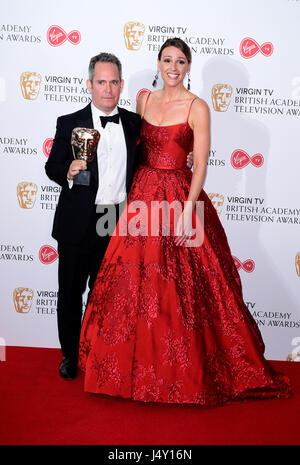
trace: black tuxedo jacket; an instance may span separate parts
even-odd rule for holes
[[[88,168],[91,172],[91,182],[90,186],[85,186],[75,185],[70,189],[68,185],[67,174],[70,164],[74,159],[71,144],[71,136],[72,130],[76,127],[80,127],[93,128],[93,124],[91,108],[91,103],[88,106],[74,113],[62,116],[57,119],[57,123],[56,132],[51,152],[45,167],[46,172],[49,178],[59,184],[62,188],[55,214],[53,226],[52,235],[57,241],[61,241],[67,243],[78,244],[85,238],[87,231],[95,217],[95,200],[99,183],[101,183],[101,173],[99,179],[98,172],[97,156],[92,162],[88,163]],[[128,193],[133,179],[133,175],[140,158],[139,141],[141,123],[141,119],[139,115],[121,108],[118,109],[123,127],[127,150],[126,189]]]

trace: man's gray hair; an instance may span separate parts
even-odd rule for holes
[[[110,63],[116,65],[118,69],[120,81],[122,80],[122,66],[120,60],[114,55],[110,53],[103,52],[91,58],[88,71],[89,71],[89,80],[92,81],[94,76],[94,69],[97,62],[104,63]]]

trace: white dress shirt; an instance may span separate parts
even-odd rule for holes
[[[118,124],[108,122],[104,129],[101,124],[100,116],[108,116],[108,115],[98,109],[91,103],[92,116],[94,129],[97,129],[100,133],[100,138],[97,150],[98,172],[99,185],[96,197],[95,203],[104,205],[121,203],[126,198],[126,179],[127,157],[127,152],[125,138],[122,124],[120,119]],[[118,111],[116,106],[109,116],[117,115]]]

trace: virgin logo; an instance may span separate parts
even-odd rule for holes
[[[251,157],[244,150],[238,149],[233,152],[231,156],[231,163],[234,169],[241,169],[245,167],[250,163],[254,166],[256,167],[260,167],[263,165],[264,159],[262,155],[262,154],[257,153]]]
[[[41,247],[39,251],[39,258],[42,264],[50,264],[54,262],[58,257],[58,255],[57,251],[53,247],[48,245],[45,245]]]
[[[259,52],[261,52],[264,56],[269,57],[273,52],[274,48],[272,43],[271,42],[267,42],[261,45],[261,46],[253,39],[248,37],[243,39],[240,45],[240,53],[242,57],[248,59],[253,57]]]
[[[43,151],[45,156],[48,157],[49,157],[52,148],[53,142],[53,138],[48,138],[44,141],[43,146]]]
[[[66,40],[69,40],[73,45],[77,45],[81,40],[81,35],[79,31],[75,30],[71,31],[68,35],[60,26],[55,25],[51,25],[53,26],[50,26],[47,32],[47,40],[50,45],[55,47],[58,46],[62,45]]]
[[[236,266],[237,270],[239,270],[242,268],[245,272],[249,273],[254,271],[255,267],[255,264],[253,260],[252,259],[248,259],[243,262],[242,262],[237,258],[234,256],[233,255],[233,259]]]
[[[143,94],[149,92],[150,92],[150,90],[145,88],[143,88],[139,90],[136,96],[136,101],[138,101],[139,97]]]

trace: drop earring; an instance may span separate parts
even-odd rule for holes
[[[156,72],[153,82],[152,83],[153,88],[154,86],[155,88],[157,84],[159,71]]]
[[[190,90],[190,73],[188,73],[188,80],[187,89]]]

